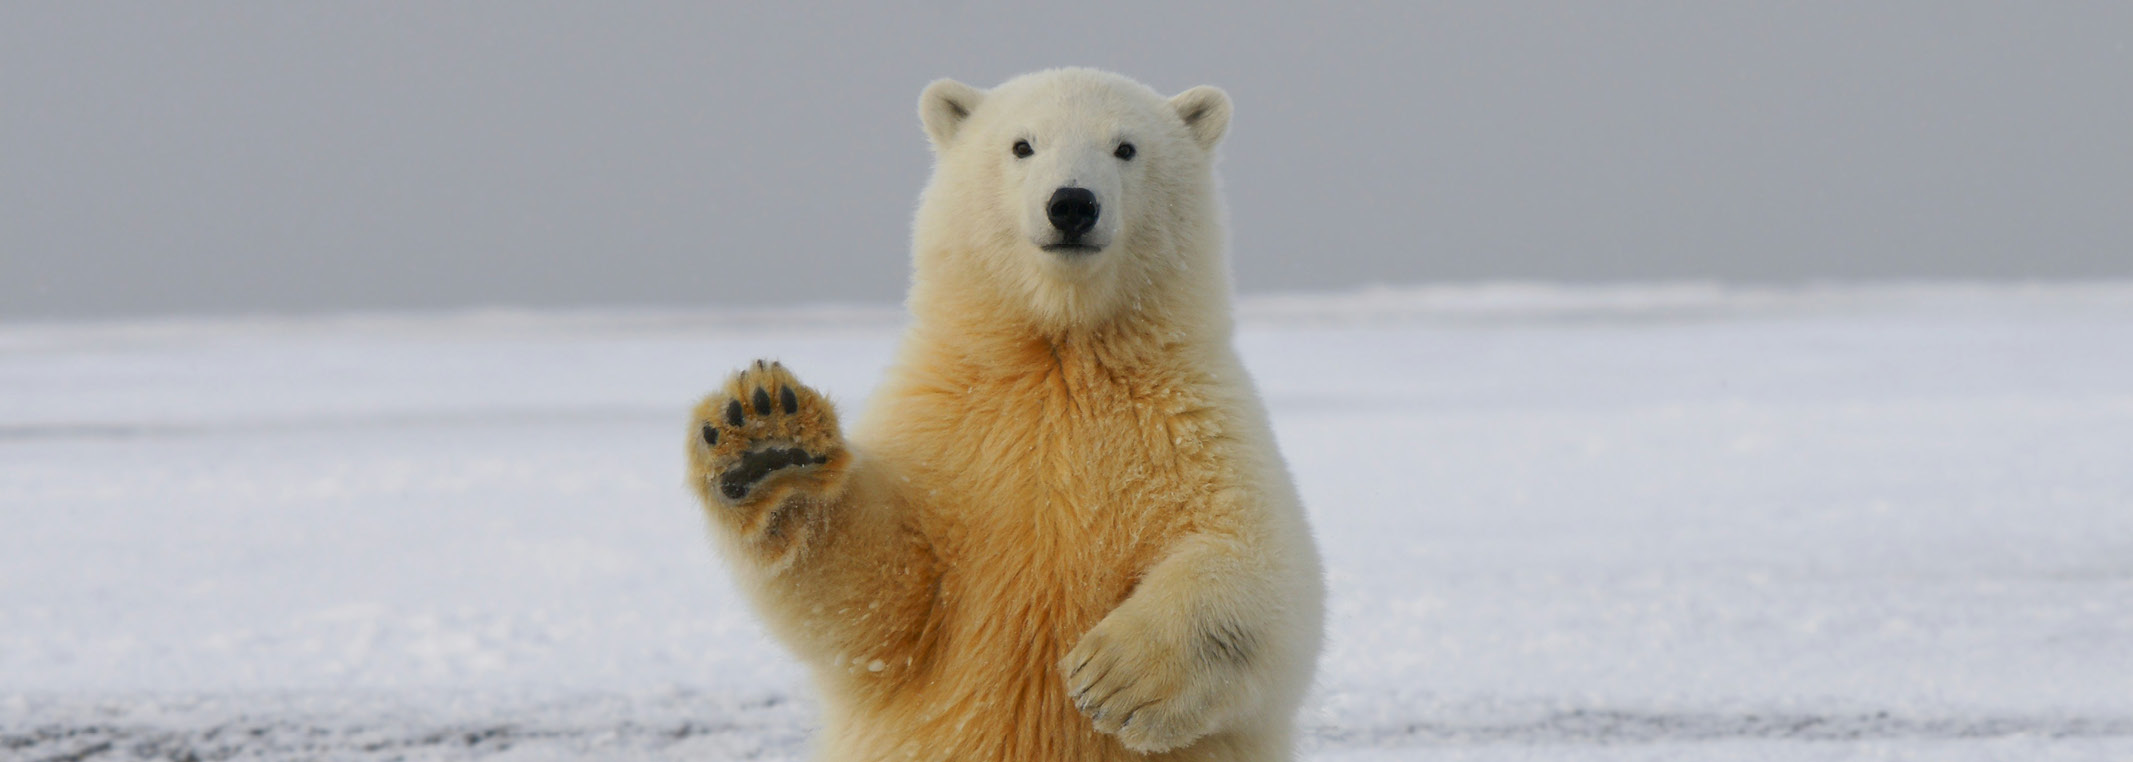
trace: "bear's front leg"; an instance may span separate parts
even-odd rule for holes
[[[696,407],[689,455],[691,482],[714,521],[720,523],[741,548],[756,556],[759,563],[776,566],[788,563],[805,544],[821,510],[834,502],[844,487],[851,458],[832,407],[817,392],[799,383],[781,364],[758,361],[730,377],[723,391],[709,395]]]
[[[1251,714],[1261,703],[1282,630],[1276,619],[1284,607],[1267,583],[1264,560],[1234,541],[1197,537],[1188,539],[1152,570],[1132,595],[1087,632],[1059,664],[1069,697],[1099,731],[1115,735],[1127,748],[1149,754],[1181,747]]]
[[[842,682],[849,695],[884,695],[924,667],[935,639],[939,565],[897,487],[905,481],[846,442],[830,401],[797,381],[781,364],[759,361],[737,373],[696,407],[688,446],[691,482],[738,572],[735,577],[775,633],[822,675]]]

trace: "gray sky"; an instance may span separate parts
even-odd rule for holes
[[[1481,280],[2071,278],[2133,275],[2133,4],[1969,2],[1404,4],[1371,5],[1071,3],[1030,14],[986,5],[727,8],[723,3],[0,3],[0,318],[294,312],[483,306],[713,305],[896,300],[904,290],[909,220],[930,161],[914,112],[926,81],[948,75],[981,87],[1048,65],[1089,65],[1120,71],[1170,93],[1204,82],[1229,89],[1238,111],[1223,152],[1238,282],[1245,291],[1328,290],[1368,284]]]

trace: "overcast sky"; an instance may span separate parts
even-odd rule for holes
[[[1023,71],[1065,64],[1115,69],[1171,93],[1202,83],[1226,87],[1237,109],[1222,163],[1240,288],[1260,292],[1493,279],[1785,281],[1874,278],[2076,278],[2133,276],[2133,3],[1412,3],[1326,8],[1297,3],[1067,3],[1031,13],[978,4],[731,7],[723,3],[173,3],[13,2],[0,4],[0,318],[509,306],[701,306],[897,300],[905,286],[909,220],[931,161],[914,110],[920,88],[941,75],[986,87]]]

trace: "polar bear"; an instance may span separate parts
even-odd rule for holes
[[[779,363],[755,361],[697,406],[689,435],[690,476],[741,585],[775,634],[812,669],[825,714],[816,754],[823,760],[1272,760],[1293,758],[1293,721],[1314,669],[1322,635],[1323,583],[1317,552],[1261,403],[1231,344],[1230,287],[1212,157],[1232,114],[1226,94],[1201,86],[1169,98],[1121,76],[1083,68],[1025,74],[988,91],[941,79],[923,90],[919,113],[937,160],[915,221],[910,321],[894,363],[856,425],[844,430],[832,405]]]

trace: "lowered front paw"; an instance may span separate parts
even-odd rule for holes
[[[696,408],[690,448],[691,478],[708,508],[738,522],[743,534],[781,533],[783,516],[777,511],[789,496],[826,496],[841,487],[843,472],[849,460],[832,406],[816,392],[800,383],[781,364],[759,361],[731,376],[723,391],[708,395]]]
[[[1068,697],[1099,731],[1116,736],[1127,748],[1148,754],[1181,747],[1209,733],[1215,716],[1224,671],[1237,667],[1225,662],[1221,648],[1210,649],[1195,632],[1211,628],[1190,626],[1174,621],[1158,621],[1117,610],[1093,627],[1058,665],[1064,677]]]

